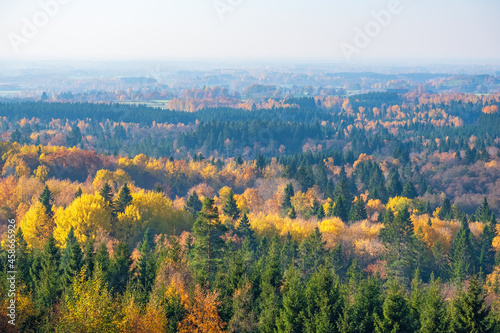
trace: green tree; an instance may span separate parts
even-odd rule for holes
[[[461,290],[461,286],[458,287],[458,297],[452,302],[451,323],[451,331],[455,333],[486,333],[491,331],[491,324],[488,318],[490,311],[485,302],[485,298],[483,289],[481,283],[477,277],[473,276],[469,282],[469,286],[465,292]]]
[[[195,190],[194,192],[190,195],[186,204],[187,210],[188,210],[194,215],[196,215],[202,209],[203,205],[203,204],[200,200]]]
[[[120,191],[117,199],[114,205],[116,212],[120,213],[124,212],[126,207],[132,200],[132,198],[130,190],[127,184],[124,184]]]
[[[432,274],[429,288],[428,288],[422,308],[420,312],[420,332],[425,333],[443,333],[448,332],[449,325],[447,318],[446,305],[441,292],[440,280],[435,280]]]
[[[80,246],[75,237],[72,226],[67,236],[66,247],[63,252],[61,260],[62,272],[63,272],[62,281],[65,285],[69,285],[73,280],[75,275],[79,273],[82,267],[83,263],[83,255]]]
[[[140,257],[136,265],[136,270],[138,274],[137,281],[142,288],[146,295],[152,290],[153,285],[156,275],[156,256],[154,250],[151,246],[151,242],[149,234],[149,229],[146,229],[140,248]]]
[[[202,210],[198,213],[198,217],[193,226],[193,232],[195,237],[194,252],[194,265],[196,269],[198,278],[202,281],[208,282],[212,281],[218,266],[221,262],[224,246],[224,242],[221,237],[227,229],[221,223],[219,219],[218,208],[214,204],[214,200],[209,198],[205,198]]]
[[[44,189],[39,197],[39,201],[42,203],[45,208],[46,215],[50,218],[54,217],[53,216],[52,205],[53,198],[52,194],[47,185],[45,185]]]
[[[279,318],[277,321],[277,332],[291,332],[301,333],[305,330],[303,326],[304,320],[304,310],[306,305],[304,291],[304,287],[298,272],[292,264],[285,274],[285,280],[283,288],[283,302],[282,300],[283,307],[280,312]]]
[[[471,234],[468,221],[464,216],[461,221],[461,227],[452,244],[450,252],[452,277],[457,282],[461,282],[471,273],[474,266],[473,260],[474,256],[474,250],[473,237]]]
[[[238,207],[237,206],[236,201],[234,198],[234,193],[232,189],[231,189],[227,195],[227,196],[223,209],[224,214],[230,217],[234,220],[237,220],[240,216],[240,211]]]
[[[292,208],[291,199],[294,195],[294,191],[292,183],[290,183],[286,185],[284,192],[284,196],[283,201],[281,207],[284,211],[288,211]]]
[[[75,199],[79,197],[83,194],[83,192],[80,186],[77,191],[76,191],[74,195]]]
[[[130,267],[132,263],[130,256],[130,251],[127,244],[123,242],[119,242],[116,248],[113,255],[113,259],[111,263],[110,272],[111,270],[110,279],[110,287],[113,292],[118,293],[123,293],[125,290],[130,277]]]
[[[440,209],[438,216],[441,220],[447,220],[451,219],[452,215],[452,209],[450,201],[448,198],[445,198]]]
[[[332,215],[340,218],[343,222],[347,222],[348,220],[348,212],[343,195],[339,195],[336,200],[334,206],[332,210]]]
[[[385,299],[382,307],[383,313],[382,317],[375,315],[376,328],[375,332],[379,333],[392,332],[396,333],[401,332],[412,332],[411,318],[410,313],[410,308],[404,294],[404,290],[397,282],[393,282],[390,287],[387,297]]]
[[[60,254],[58,249],[56,246],[56,241],[51,235],[45,245],[41,259],[39,279],[35,281],[35,305],[43,312],[51,309],[61,295],[62,290],[60,280]]]
[[[478,221],[486,223],[490,222],[493,216],[493,213],[490,208],[486,197],[485,197],[481,205],[476,211],[475,215]]]
[[[412,199],[416,198],[418,195],[417,191],[416,191],[415,187],[411,181],[407,181],[404,186],[403,188],[402,195],[404,197],[408,197],[406,198]]]
[[[113,202],[113,195],[111,186],[107,183],[105,183],[102,188],[99,192],[100,196],[103,197],[106,202],[111,206],[112,206]]]
[[[399,196],[401,195],[403,191],[403,187],[399,173],[396,169],[393,169],[389,177],[389,181],[387,190],[388,190],[390,196],[393,197]]]

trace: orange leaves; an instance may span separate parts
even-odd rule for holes
[[[499,110],[497,105],[489,105],[491,106],[487,106],[483,107],[483,108],[482,112],[486,114],[491,114],[498,113],[498,109]]]
[[[178,333],[213,333],[224,332],[224,328],[226,325],[221,319],[218,314],[218,308],[220,305],[217,292],[208,293],[199,286],[197,285],[195,289],[194,296],[186,317],[180,322]]]

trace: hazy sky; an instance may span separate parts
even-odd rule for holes
[[[171,59],[235,59],[239,60],[266,59],[346,61],[340,45],[356,47],[354,40],[357,28],[374,27],[370,45],[357,48],[357,53],[352,53],[351,61],[368,61],[376,59],[500,59],[500,19],[500,0],[400,0],[400,13],[392,16],[390,22],[377,31],[371,11],[387,10],[390,0],[140,0],[0,0],[0,58],[25,60],[42,59],[76,59],[99,60],[122,59],[126,60]],[[51,16],[44,14],[41,3],[68,2],[59,6],[59,10]],[[26,27],[33,23],[41,26],[36,33]]]

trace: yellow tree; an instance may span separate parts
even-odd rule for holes
[[[55,218],[56,227],[54,231],[54,238],[64,247],[69,230],[73,227],[75,236],[80,243],[84,244],[89,238],[93,239],[100,228],[110,231],[111,227],[111,212],[103,198],[99,195],[92,195],[84,194],[74,200],[72,204],[65,209],[60,208],[56,211]]]
[[[186,316],[179,325],[178,333],[213,333],[224,332],[225,323],[221,319],[218,314],[218,307],[220,303],[217,292],[209,293],[204,292],[201,287],[197,285],[194,294],[194,298]]]
[[[30,208],[23,217],[21,221],[20,226],[23,232],[24,238],[27,243],[30,247],[39,249],[43,247],[45,240],[49,237],[52,232],[53,228],[53,221],[47,216],[45,207],[39,202],[34,203]]]

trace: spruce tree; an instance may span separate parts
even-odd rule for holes
[[[360,197],[358,197],[353,208],[354,208],[352,219],[354,221],[358,221],[367,219],[367,214],[364,200]]]
[[[450,201],[448,198],[445,198],[439,211],[438,218],[442,220],[447,220],[451,219],[452,215],[452,209]]]
[[[294,195],[294,191],[292,183],[290,183],[286,185],[284,192],[284,196],[283,201],[281,207],[283,210],[288,211],[292,208],[291,199]]]
[[[418,195],[417,191],[416,191],[415,187],[411,181],[407,181],[403,187],[402,196],[407,198],[412,199],[416,198]]]
[[[187,210],[189,210],[192,214],[196,216],[197,213],[202,210],[203,204],[200,200],[195,190],[194,192],[190,195],[186,204]]]
[[[119,242],[114,252],[113,257],[111,264],[110,271],[110,287],[113,292],[118,293],[122,293],[125,291],[130,275],[130,266],[132,263],[130,256],[130,252],[127,244],[123,242]],[[97,255],[96,257],[96,263],[97,261]]]
[[[252,246],[255,246],[255,240],[254,231],[251,229],[248,217],[246,213],[244,213],[236,229],[237,233],[243,238],[249,238],[252,244]]]
[[[305,315],[304,311],[306,305],[303,285],[299,274],[292,264],[285,274],[285,280],[283,288],[283,302],[282,300],[283,307],[280,312],[279,318],[277,321],[277,332],[298,333],[302,333],[304,330],[304,319]]]
[[[234,198],[234,193],[232,189],[231,189],[228,194],[223,209],[224,214],[230,217],[234,220],[237,220],[240,216],[240,211],[238,207]]]
[[[116,212],[120,213],[124,212],[126,207],[132,200],[132,198],[130,190],[127,184],[125,183],[121,189],[120,191],[117,199],[114,206],[115,206]]]
[[[393,332],[395,333],[412,332],[412,325],[409,305],[405,297],[403,288],[397,283],[393,282],[390,287],[388,294],[384,301],[382,308],[383,313],[382,317],[375,315],[376,328],[374,332],[380,333]]]
[[[40,271],[39,279],[35,283],[35,305],[42,311],[50,311],[62,292],[62,286],[60,282],[60,253],[56,246],[56,242],[52,235],[50,236],[45,244],[40,264]]]
[[[444,333],[449,331],[448,317],[447,315],[445,302],[441,292],[440,280],[435,280],[432,274],[429,288],[427,290],[420,317],[420,332],[425,333]]]
[[[486,223],[490,222],[493,216],[493,213],[490,208],[486,197],[485,197],[482,202],[481,206],[477,208],[475,215],[478,221],[485,223]]]
[[[394,169],[391,173],[389,177],[388,191],[390,196],[393,197],[399,196],[402,194],[403,188],[403,187],[400,176],[398,171]]]
[[[75,199],[79,197],[83,194],[83,192],[80,186],[77,191],[76,191],[74,195]]]
[[[214,200],[209,198],[205,198],[202,209],[198,215],[198,217],[193,226],[193,233],[195,237],[194,252],[194,265],[197,271],[196,273],[200,281],[208,282],[212,281],[218,266],[221,262],[221,258],[224,246],[224,242],[221,237],[225,233],[226,229],[221,223],[219,219],[218,208],[214,204]]]
[[[103,279],[106,283],[110,282],[110,273],[111,263],[109,253],[106,244],[102,241],[97,248],[94,258],[94,265],[95,267],[100,269],[102,273]]]
[[[47,185],[45,185],[44,189],[39,197],[39,201],[42,203],[45,208],[45,212],[48,217],[51,218],[53,217],[52,206],[53,197],[52,194]]]
[[[74,237],[73,228],[71,228],[69,233],[67,239],[66,247],[63,253],[62,260],[61,259],[63,276],[62,279],[64,284],[68,285],[72,282],[75,275],[79,274],[81,269],[83,265],[83,255],[79,244]]]
[[[332,210],[332,215],[340,218],[343,222],[347,222],[348,220],[348,212],[343,195],[339,195],[336,200],[334,206]]]
[[[107,183],[105,183],[102,188],[99,192],[100,196],[104,198],[105,202],[107,202],[111,207],[112,205],[113,195],[111,186]]]
[[[142,288],[143,292],[147,295],[151,291],[156,275],[156,258],[155,253],[151,247],[151,242],[149,234],[149,229],[146,229],[140,248],[140,257],[137,263],[136,267],[136,271],[138,274],[137,281]]]
[[[461,223],[461,227],[452,244],[450,252],[452,277],[458,283],[462,282],[472,271],[474,266],[473,260],[474,256],[474,250],[473,237],[470,232],[468,220],[463,216]]]

